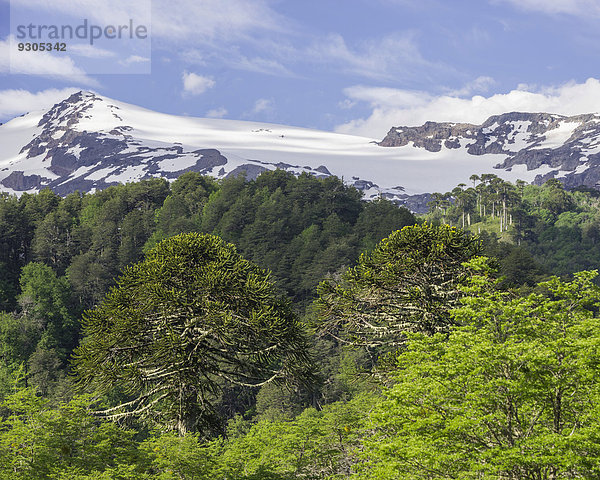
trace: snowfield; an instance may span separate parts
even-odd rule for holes
[[[523,165],[516,165],[509,169],[494,168],[514,152],[531,145],[527,130],[531,122],[516,122],[505,146],[506,153],[478,155],[468,154],[467,149],[471,143],[470,139],[459,138],[460,148],[442,147],[439,152],[432,152],[411,143],[402,147],[383,147],[376,144],[380,139],[369,138],[274,124],[220,119],[209,119],[163,114],[90,93],[84,92],[80,101],[56,111],[45,126],[37,126],[46,112],[32,112],[0,125],[0,182],[14,172],[23,172],[24,176],[37,175],[54,180],[59,176],[49,170],[52,158],[50,153],[27,157],[28,151],[23,149],[33,139],[52,126],[48,141],[61,142],[68,132],[93,132],[105,138],[127,142],[127,147],[118,153],[147,160],[160,157],[157,164],[162,172],[176,172],[192,167],[202,154],[189,153],[199,149],[217,149],[227,160],[226,164],[213,167],[209,173],[221,177],[241,166],[251,164],[273,170],[279,163],[288,164],[283,167],[296,173],[314,171],[323,165],[331,173],[351,183],[357,180],[371,182],[376,185],[365,189],[367,194],[373,196],[389,191],[411,194],[450,190],[460,183],[470,184],[469,177],[473,174],[492,173],[511,181],[521,179],[530,182],[537,176],[553,170],[546,165],[531,171]],[[145,163],[77,167],[64,181],[78,177],[89,180],[112,182],[130,182],[159,174],[146,172]],[[557,148],[570,138],[578,124],[566,122],[546,136],[542,143],[532,148]],[[85,149],[79,145],[70,145],[68,151],[77,161]],[[182,153],[173,157],[166,156],[175,147],[181,147]],[[0,190],[16,193],[21,192],[0,183]],[[499,125],[495,124],[485,130],[492,132]]]

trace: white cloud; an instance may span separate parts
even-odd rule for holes
[[[538,11],[544,13],[553,15],[558,14],[569,14],[579,16],[600,15],[600,5],[597,0],[493,0],[493,3],[498,3],[500,2],[513,4],[520,9],[532,11]]]
[[[225,63],[234,68],[242,70],[265,74],[281,76],[285,77],[294,76],[293,73],[279,62],[275,60],[258,57],[249,58],[245,56],[241,55],[239,57],[227,58],[227,57],[223,59]]]
[[[268,0],[152,0],[152,22],[146,16],[150,0],[104,0],[100,3],[95,0],[19,0],[19,6],[78,16],[100,24],[118,24],[131,17],[138,25],[148,21],[151,26],[151,35],[156,47],[177,52],[181,59],[191,65],[221,64],[231,68],[278,76],[297,76],[291,66],[301,64],[317,64],[333,70],[374,79],[422,79],[423,75],[435,72],[447,74],[452,68],[440,62],[430,62],[423,58],[415,40],[415,32],[394,33],[374,39],[353,43],[338,34],[322,35],[313,40],[293,21],[275,11],[272,5],[280,2]]]
[[[293,44],[288,38],[275,36],[268,38],[257,37],[247,39],[244,45],[253,47],[259,53],[255,55],[246,55],[239,45],[212,44],[210,50],[204,48],[190,48],[179,53],[182,60],[192,64],[205,66],[214,60],[232,68],[272,75],[294,77],[298,76],[291,68],[295,65],[310,65],[331,70],[379,79],[419,78],[423,69],[447,73],[450,69],[447,65],[427,61],[419,50],[413,31],[390,34],[382,37],[349,44],[342,35],[336,33],[308,38],[300,45]]]
[[[0,73],[35,75],[39,75],[52,78],[56,80],[67,81],[71,83],[79,83],[83,85],[99,87],[99,83],[94,79],[88,76],[83,70],[76,66],[75,62],[68,56],[64,56],[47,52],[19,52],[16,48],[16,43],[11,50],[12,36],[0,41]]]
[[[390,34],[379,39],[372,39],[350,47],[342,36],[338,34],[331,34],[316,41],[306,50],[296,55],[306,61],[322,63],[328,66],[347,72],[371,78],[383,78],[388,79],[411,78],[424,68],[431,70],[449,70],[447,66],[430,62],[423,58],[416,43],[412,32]]]
[[[184,92],[184,94],[193,95],[199,95],[203,93],[210,88],[214,87],[215,82],[212,78],[195,74],[190,72],[184,72],[182,76]]]
[[[205,49],[200,50],[191,48],[183,51],[179,57],[186,63],[198,66],[207,66],[210,60],[215,60],[230,68],[247,71],[283,77],[290,77],[295,75],[278,60],[255,56],[250,58],[238,51],[240,50],[229,45],[226,48],[222,45],[210,49],[210,54],[206,53]]]
[[[70,87],[62,89],[48,89],[34,93],[23,89],[14,89],[0,90],[0,118],[10,118],[31,111],[46,109],[63,100],[81,89]]]
[[[225,117],[228,113],[228,112],[225,108],[221,107],[216,109],[212,109],[207,112],[205,116],[208,118],[221,118]]]
[[[75,44],[73,45],[69,44],[68,51],[78,56],[89,58],[109,58],[114,57],[117,55],[115,52],[111,51],[87,44]]]
[[[215,42],[246,38],[253,32],[262,30],[267,31],[284,31],[287,21],[271,9],[266,0],[154,0],[153,5],[153,34],[171,40],[177,39],[187,41],[191,38]]]
[[[130,55],[129,57],[124,60],[120,61],[121,64],[127,66],[133,64],[143,63],[150,62],[150,58],[144,57],[137,55]]]
[[[189,64],[193,64],[199,66],[207,66],[207,56],[205,52],[197,49],[186,49],[180,53],[179,57],[185,62]],[[167,57],[163,57],[163,61],[167,63],[173,59]]]
[[[452,90],[448,92],[448,95],[453,96],[463,97],[475,94],[476,93],[484,93],[489,91],[491,87],[495,85],[496,81],[492,78],[488,76],[481,76],[470,82],[461,88],[457,90]]]
[[[357,103],[356,101],[351,100],[347,98],[342,101],[338,102],[338,108],[345,110],[348,110],[353,108]]]
[[[291,67],[297,65],[309,65],[374,79],[421,79],[423,70],[429,72],[441,72],[445,75],[454,70],[443,63],[430,62],[423,57],[417,44],[414,32],[395,33],[378,38],[349,44],[342,35],[333,33],[306,40],[302,45],[295,45],[285,38],[249,38],[245,45],[250,45],[260,54],[249,56],[244,54],[238,46],[215,44],[211,46],[209,54],[206,49],[191,48],[183,51],[180,55],[183,60],[189,63],[205,66],[210,62],[215,60],[231,68],[279,76],[298,77]]]
[[[274,108],[274,102],[271,100],[263,98],[257,99],[252,110],[252,113],[257,114],[267,112],[272,112]]]
[[[368,103],[373,107],[378,107],[382,106],[407,108],[421,105],[432,96],[424,92],[381,87],[371,87],[358,85],[344,89],[344,93],[348,99],[355,103],[359,101]]]
[[[117,18],[135,18],[136,14],[145,14],[149,9],[150,3],[146,0],[130,0],[126,1],[116,0],[104,0],[102,3],[95,0],[79,0],[75,1],[69,0],[19,0],[18,4],[13,7],[20,9],[30,9],[40,13],[46,11],[54,13],[59,13],[75,17],[80,16],[82,20],[85,18],[95,21],[105,21],[110,22]]]
[[[546,87],[538,88],[522,85],[506,94],[496,94],[486,97],[477,95],[470,98],[462,98],[450,95],[432,95],[425,92],[361,86],[349,87],[343,91],[350,101],[366,102],[372,107],[372,112],[367,118],[357,119],[336,127],[336,131],[381,139],[394,126],[412,126],[421,125],[427,121],[460,122],[480,124],[492,115],[514,111],[533,112],[544,112],[571,115],[600,112],[600,80],[592,78],[583,83],[572,82],[556,87]]]

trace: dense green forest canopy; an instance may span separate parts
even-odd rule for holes
[[[597,267],[599,261],[600,195],[594,190],[565,191],[556,180],[541,186],[507,183],[492,175],[472,176],[473,186],[460,185],[450,193],[434,195],[430,213],[420,218],[384,199],[364,203],[359,192],[333,177],[322,179],[273,170],[247,182],[242,176],[218,181],[189,172],[171,184],[159,179],[112,187],[104,191],[61,198],[49,191],[0,199],[0,479],[399,479],[522,479],[597,478],[600,453],[600,342],[600,295],[595,272],[576,272]]]
[[[182,233],[211,233],[235,245],[242,258],[272,272],[271,277],[278,289],[289,297],[296,315],[301,315],[316,297],[316,287],[323,278],[340,273],[355,262],[361,252],[369,249],[391,232],[417,222],[412,213],[388,201],[364,202],[359,191],[335,178],[318,179],[309,175],[295,176],[282,171],[265,172],[255,180],[247,181],[242,177],[232,177],[219,182],[195,173],[184,174],[171,184],[161,179],[117,186],[91,194],[71,194],[63,199],[47,190],[35,195],[25,193],[19,198],[5,194],[0,197],[0,313],[1,392],[8,391],[10,383],[17,377],[24,386],[33,386],[45,396],[59,400],[70,391],[69,359],[81,336],[81,320],[84,312],[100,304],[121,273],[153,250],[161,241]],[[212,406],[226,418],[251,408],[256,400],[255,390],[239,387],[219,392],[220,397]],[[113,401],[131,401],[123,391]],[[337,399],[339,388],[330,388],[330,396]],[[326,381],[328,374],[321,374],[322,382]],[[327,351],[331,345],[320,345]]]
[[[600,191],[587,187],[579,187],[570,191],[565,190],[559,180],[551,179],[542,186],[528,185],[521,181],[511,184],[491,174],[471,175],[473,186],[459,185],[450,192],[433,194],[429,215],[425,216],[429,221],[454,225],[479,234],[490,247],[487,253],[504,257],[502,250],[510,243],[524,248],[511,250],[512,259],[524,261],[529,253],[543,271],[560,275],[569,274],[582,270],[597,268],[600,263],[600,250],[598,244],[600,237]],[[523,283],[529,270],[534,270],[533,265],[528,268],[519,262],[522,272],[515,271],[514,262],[507,261],[502,272],[510,276],[518,276],[516,283]],[[495,250],[490,245],[501,239],[505,243]],[[535,277],[529,277],[529,283],[534,283]]]
[[[63,199],[47,190],[35,195],[25,194],[18,198],[4,194],[0,198],[0,308],[8,312],[16,308],[21,269],[32,260],[47,265],[60,277],[65,276],[82,308],[90,308],[100,301],[123,268],[141,259],[144,252],[165,238],[181,233],[195,232],[212,233],[236,245],[245,258],[272,271],[277,284],[298,304],[305,305],[315,297],[314,288],[323,277],[353,263],[360,252],[371,248],[392,231],[415,223],[415,218],[409,211],[384,200],[369,203],[362,201],[360,192],[334,177],[318,179],[306,174],[297,177],[282,171],[265,172],[254,181],[245,181],[243,177],[227,178],[218,184],[212,179],[191,172],[183,175],[170,185],[162,179],[117,186],[92,194],[72,194]]]

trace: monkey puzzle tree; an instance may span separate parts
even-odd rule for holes
[[[430,334],[446,330],[451,322],[449,310],[456,306],[461,295],[458,286],[468,278],[469,270],[462,264],[480,253],[481,247],[479,240],[460,230],[446,225],[436,226],[425,224],[407,227],[393,233],[379,243],[372,253],[361,255],[358,264],[344,273],[340,281],[327,280],[320,284],[317,305],[321,318],[323,331],[336,337],[342,341],[377,349],[379,353],[396,349],[404,341],[406,332],[424,332]]]
[[[191,233],[168,238],[148,252],[144,260],[126,269],[116,285],[99,306],[84,315],[84,340],[74,355],[74,369],[81,386],[107,392],[118,386],[133,399],[99,413],[113,419],[134,416],[149,418],[184,433],[206,426],[211,417],[216,396],[224,385],[259,386],[269,382],[288,378],[308,363],[307,344],[301,325],[294,316],[287,302],[277,293],[268,273],[241,257],[233,246],[214,236]]]

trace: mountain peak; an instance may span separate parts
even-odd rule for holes
[[[367,199],[383,197],[404,201],[408,195],[448,190],[460,183],[466,183],[472,174],[493,173],[508,180],[520,179],[540,183],[549,178],[558,178],[568,186],[595,185],[600,179],[600,116],[590,114],[567,117],[553,114],[513,112],[492,116],[482,124],[427,122],[419,127],[393,127],[379,145],[368,138],[280,125],[219,119],[206,119],[162,114],[107,98],[91,91],[78,91],[41,114],[34,112],[0,126],[0,190],[16,193],[49,187],[60,194],[101,189],[120,183],[158,177],[173,180],[186,171],[193,171],[219,178],[244,173],[247,178],[254,178],[263,171],[279,168],[298,175],[304,173],[320,176],[337,175],[363,191]]]
[[[404,147],[408,145],[434,153],[440,152],[445,149],[464,149],[468,154],[476,156],[503,156],[502,161],[495,165],[495,169],[507,171],[517,170],[526,172],[538,170],[539,174],[533,180],[539,184],[550,178],[559,178],[566,186],[573,187],[579,185],[595,186],[600,178],[600,116],[593,114],[584,114],[572,116],[544,113],[509,112],[489,117],[482,125],[427,122],[421,127],[393,127],[379,144],[383,147]]]
[[[64,100],[56,104],[52,107],[43,115],[38,124],[39,127],[49,125],[56,128],[61,127],[69,127],[75,123],[82,117],[85,111],[90,109],[95,101],[102,101],[102,98],[91,92],[85,90],[74,93]]]

